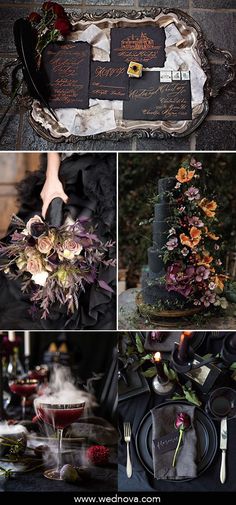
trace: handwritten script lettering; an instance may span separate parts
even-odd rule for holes
[[[49,102],[52,107],[57,108],[67,108],[71,107],[82,108],[88,108],[89,64],[90,66],[90,48],[89,44],[83,42],[75,43],[50,44],[43,53],[43,67],[47,78],[50,91],[50,98]]]
[[[132,80],[130,87],[130,91],[129,95],[130,101],[124,105],[124,119],[143,119],[152,121],[163,120],[170,120],[177,121],[191,119],[191,92],[190,81],[186,81],[166,83],[160,83],[160,72],[144,72],[144,78],[139,82]]]
[[[111,30],[111,61],[116,63],[123,62],[129,63],[131,61],[136,61],[143,64],[147,67],[152,67],[156,66],[163,67],[166,58],[165,51],[165,34],[164,29],[157,26],[155,27],[144,25],[143,24],[139,27],[113,28]]]
[[[129,82],[129,78],[127,74],[127,67],[124,65],[119,65],[109,62],[97,62],[93,61],[95,62],[91,62],[91,66],[90,89],[89,94],[91,98],[96,98],[112,100],[113,99],[128,100]]]

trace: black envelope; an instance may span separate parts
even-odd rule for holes
[[[93,61],[91,63],[91,70],[90,85],[89,96],[92,98],[96,98],[112,100],[127,100],[129,96],[129,78],[127,74],[127,65],[117,63]]]
[[[117,63],[134,61],[142,64],[146,67],[163,67],[166,58],[165,51],[165,33],[163,28],[142,25],[141,27],[113,28],[111,30],[111,61]]]
[[[67,42],[65,43],[55,43],[49,44],[43,52],[42,63],[42,67],[50,94],[49,103],[52,108],[73,108],[86,109],[89,105],[89,98],[88,94],[90,71],[90,45],[86,42],[77,42],[73,43]]]
[[[138,79],[130,78],[130,84],[129,101],[124,103],[123,112],[124,119],[135,120],[145,120],[149,121],[166,120],[176,121],[192,119],[191,100],[191,89],[190,80],[173,80],[170,82],[160,82],[160,72],[156,71],[145,71],[142,78]]]

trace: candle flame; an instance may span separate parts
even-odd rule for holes
[[[157,362],[161,361],[161,353],[160,352],[156,352],[154,355],[154,361]]]

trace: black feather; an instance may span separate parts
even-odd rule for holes
[[[49,105],[48,98],[47,89],[41,74],[37,66],[35,56],[35,35],[30,22],[20,17],[14,24],[13,30],[15,43],[18,54],[22,64],[22,70],[30,95],[34,98],[38,99],[51,113],[56,120],[58,120],[54,112]]]

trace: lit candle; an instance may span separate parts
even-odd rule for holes
[[[178,357],[179,361],[183,363],[187,362],[189,358],[189,354],[190,340],[192,333],[191,331],[185,330],[181,335],[180,340],[178,353]]]
[[[15,332],[13,331],[8,331],[8,337],[9,341],[14,342],[15,340]]]
[[[236,333],[233,333],[232,337],[229,339],[229,344],[232,349],[236,351]]]
[[[163,364],[161,359],[161,355],[160,352],[156,352],[154,355],[154,361],[156,366],[157,374],[160,380],[160,381],[165,382],[168,380],[164,372]]]
[[[30,355],[30,332],[28,331],[24,331],[24,355],[27,357],[31,356]]]

